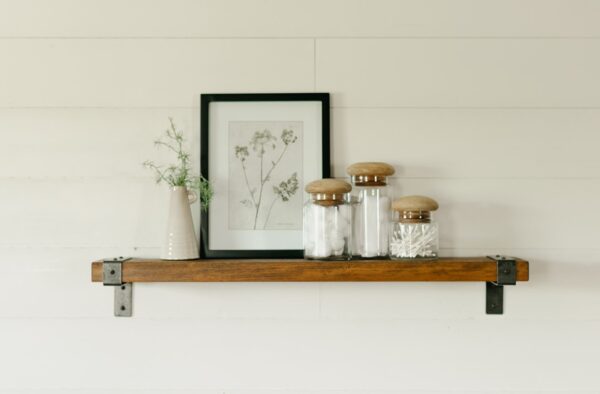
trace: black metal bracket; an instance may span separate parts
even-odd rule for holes
[[[103,284],[106,286],[114,286],[114,315],[118,317],[132,317],[132,306],[133,302],[132,297],[132,283],[124,283],[122,280],[122,263],[130,259],[121,256],[117,258],[107,259],[103,259]]]
[[[504,285],[515,285],[517,274],[516,261],[514,258],[498,255],[493,256],[486,256],[497,263],[497,280],[493,282],[486,282],[486,314],[503,314],[503,307]]]

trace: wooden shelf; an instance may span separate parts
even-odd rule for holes
[[[415,282],[446,281],[495,282],[498,277],[496,261],[486,257],[470,257],[466,258],[441,258],[429,261],[360,260],[344,261],[280,260],[205,260],[171,261],[156,259],[131,259],[122,263],[122,282],[130,283],[137,282],[327,282],[396,281]],[[516,281],[529,281],[529,262],[516,258]],[[103,282],[103,261],[92,262],[92,282]]]
[[[333,261],[318,261],[294,259],[248,260],[203,259],[199,260],[173,261],[154,259],[126,259],[120,258],[92,262],[92,281],[114,286],[114,316],[132,317],[133,301],[132,285],[136,282],[365,282],[369,281],[428,282],[486,282],[486,314],[503,314],[503,285],[514,285],[518,281],[529,281],[529,263],[522,259],[497,256],[493,258],[487,257],[458,257],[421,261],[371,260]]]

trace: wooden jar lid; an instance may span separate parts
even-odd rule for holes
[[[437,210],[439,206],[437,202],[429,197],[423,196],[413,195],[415,196],[408,196],[402,197],[393,201],[392,205],[392,209],[396,211],[433,211]]]
[[[305,191],[312,194],[342,194],[350,192],[352,188],[350,184],[342,180],[332,179],[322,179],[313,181],[306,185]]]
[[[394,167],[389,164],[381,162],[358,162],[360,163],[355,163],[347,167],[347,173],[352,176],[388,176],[393,175],[395,171]]]

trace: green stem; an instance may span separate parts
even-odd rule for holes
[[[264,144],[261,145],[260,177],[260,188],[258,202],[256,206],[255,216],[253,229],[256,230],[257,221],[261,203],[262,199],[262,195],[265,181],[263,178],[263,168],[264,148]]]
[[[261,156],[261,171],[260,175],[261,181],[259,196],[258,204],[256,209],[254,225],[253,229],[256,229],[258,215],[262,198],[262,194],[264,185],[269,178],[274,169],[275,169],[282,159],[287,150],[288,146],[287,143],[285,146],[277,160],[272,164],[272,166],[263,179],[263,161],[264,151],[263,153],[264,143],[261,147],[261,152],[263,152]]]
[[[278,199],[277,195],[273,200],[271,204],[270,205],[267,216],[265,222],[263,226],[263,229],[265,229],[268,223],[273,207],[277,201]]]
[[[282,152],[277,160],[273,164],[271,168],[267,174],[264,181],[266,182],[273,170],[274,170],[281,160],[286,152],[288,147],[286,144]]]
[[[245,180],[246,185],[252,200],[253,203],[256,207],[256,202],[250,186],[247,174],[246,168],[243,161],[241,161],[241,163]]]
[[[154,142],[157,145],[161,145],[166,147],[174,152],[179,156],[180,152],[176,148],[169,144],[165,142],[158,140]]]

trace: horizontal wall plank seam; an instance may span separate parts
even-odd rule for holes
[[[141,317],[135,316],[130,319],[137,321],[186,322],[267,322],[271,321],[276,322],[292,322],[299,321],[311,323],[324,322],[376,322],[380,323],[385,322],[418,322],[422,323],[431,322],[450,322],[447,324],[480,321],[487,321],[491,318],[483,314],[479,315],[475,313],[471,316],[451,319],[447,318],[416,318],[412,317],[402,318],[388,318],[364,317],[360,318],[336,317],[321,317],[312,319],[308,318],[274,317],[259,317],[255,318],[237,317],[177,317],[173,316],[157,317]],[[42,321],[79,321],[92,320],[102,322],[114,322],[116,319],[112,316],[103,317],[87,316],[59,316],[55,317],[51,316],[46,317],[42,316],[8,316],[4,317],[0,316],[0,321],[33,321],[37,320]],[[564,323],[566,320],[559,317],[538,318],[531,318],[511,317],[510,320],[514,322],[523,322],[538,323],[541,325],[551,322],[560,322]],[[584,323],[599,323],[600,319],[583,317],[581,318],[570,318],[569,321]],[[463,282],[459,285],[468,285],[472,286],[474,283]],[[356,282],[340,282],[350,285],[356,285]],[[420,283],[425,284],[431,284],[431,282],[411,282],[414,284]],[[259,286],[265,284],[258,282],[254,282]],[[317,285],[320,283],[310,282],[306,282]],[[398,282],[399,287],[404,284]],[[447,282],[438,282],[438,284],[443,283]],[[472,294],[475,298],[476,293]],[[202,282],[197,284],[201,286]]]
[[[80,244],[58,245],[54,244],[45,245],[36,243],[30,244],[0,244],[0,250],[14,249],[37,250],[55,249],[62,250],[71,250],[75,249],[79,250],[115,249],[133,249],[135,252],[138,248],[142,252],[146,252],[150,250],[157,250],[161,249],[161,245],[134,245],[128,244],[124,245]],[[529,251],[533,252],[556,251],[575,251],[600,252],[600,248],[590,247],[517,247],[495,246],[479,246],[477,247],[440,247],[439,251],[480,251],[484,250],[503,251]],[[96,258],[103,258],[103,256],[96,256]]]
[[[580,110],[600,110],[600,106],[496,106],[338,106],[332,105],[329,109],[336,110],[350,110],[354,109],[361,110],[484,110],[491,110],[521,110],[525,111],[532,110],[557,110],[561,111]],[[0,110],[199,110],[199,107],[179,106],[50,106],[28,106],[24,105],[16,106],[4,106],[0,105]],[[232,93],[226,92],[211,91],[209,92],[198,92],[198,95],[202,93]],[[297,90],[297,92],[313,92],[311,91]]]
[[[600,106],[396,106],[392,105],[388,106],[334,106],[329,107],[332,109],[365,109],[388,110],[596,110],[600,109]]]
[[[51,106],[53,105],[45,106],[28,106],[24,105],[18,106],[0,106],[0,110],[199,110],[199,107],[183,106]],[[212,93],[220,93],[218,92],[209,92]],[[201,92],[197,93],[201,95]]]
[[[459,181],[463,180],[474,181],[537,181],[580,182],[591,181],[593,182],[600,181],[600,176],[588,176],[584,177],[576,176],[565,176],[561,177],[551,176],[491,176],[487,177],[453,176],[442,177],[436,176],[397,176],[389,179],[401,181],[404,180],[422,180]],[[107,181],[121,182],[125,180],[130,181],[135,181],[141,183],[155,183],[154,179],[150,177],[144,176],[110,175],[112,176],[62,176],[58,177],[46,176],[34,177],[36,176],[0,176],[0,182],[43,182],[88,183],[92,181],[106,182]],[[336,177],[335,178],[344,179],[347,177]]]
[[[304,39],[325,40],[599,40],[600,36],[456,36],[448,35],[446,36],[0,36],[0,40],[300,40]]]

